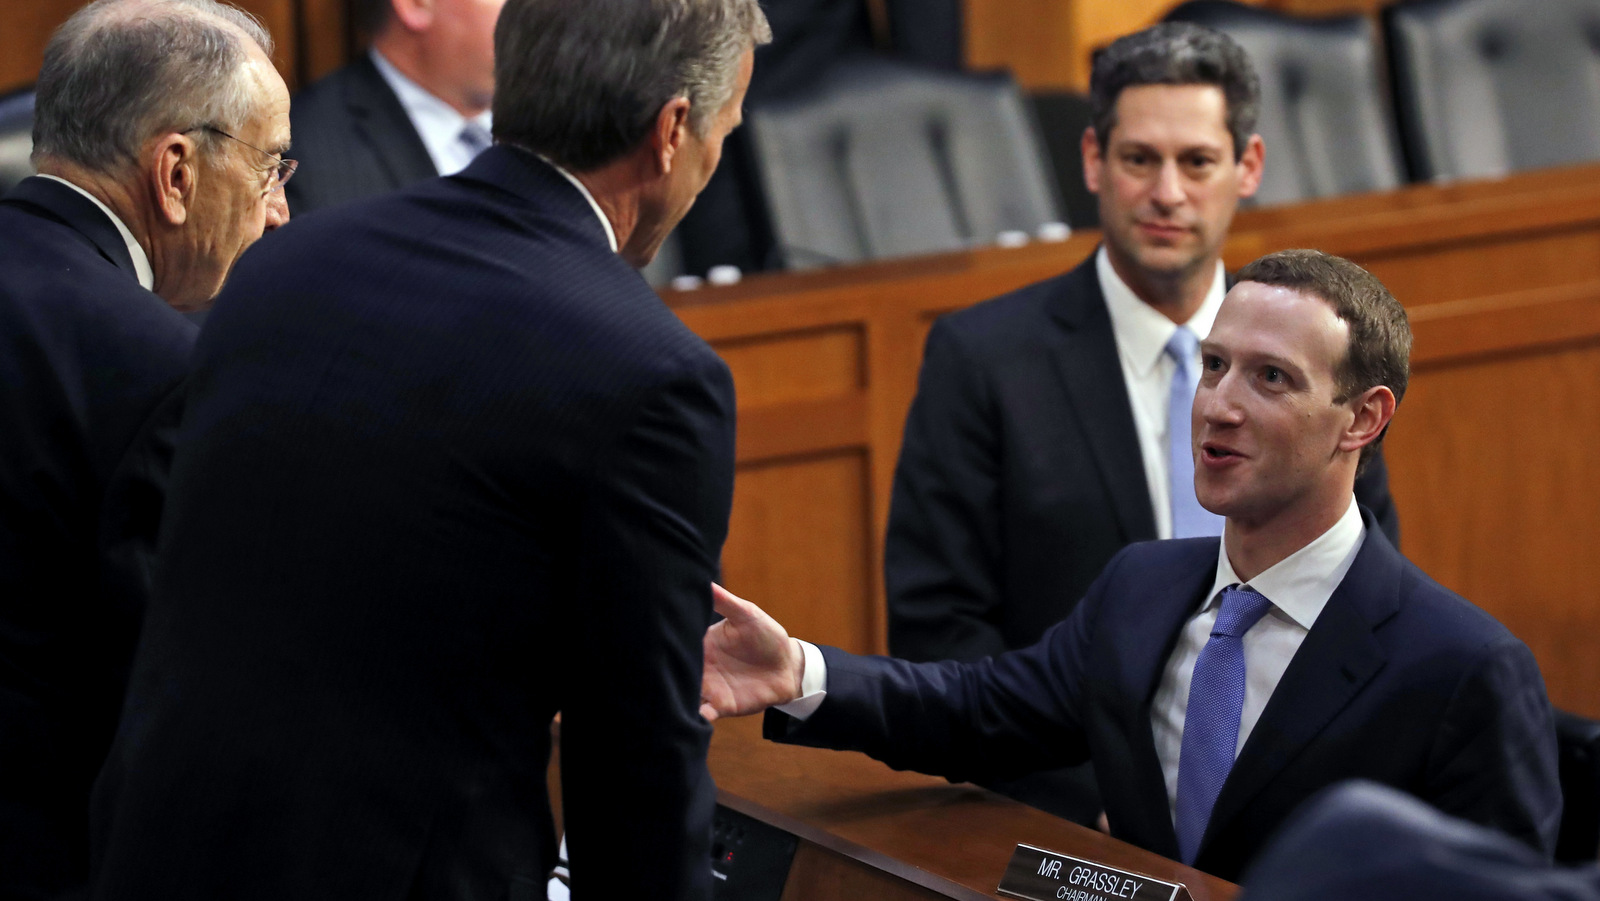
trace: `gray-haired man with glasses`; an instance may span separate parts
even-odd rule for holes
[[[246,246],[289,218],[281,187],[294,165],[282,158],[289,145],[288,93],[269,60],[270,37],[249,15],[211,0],[99,0],[74,15],[51,39],[38,80],[34,162],[39,172],[0,200],[0,773],[0,898],[54,897],[81,889],[88,872],[88,794],[112,738],[146,598],[183,378],[197,329],[180,313],[206,308]]]

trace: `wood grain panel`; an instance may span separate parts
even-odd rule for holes
[[[30,85],[36,81],[45,47],[53,31],[83,5],[82,0],[27,0],[23,2],[7,3],[4,12],[4,25],[0,29],[0,93]]]
[[[823,901],[829,899],[871,898],[875,901],[928,901],[946,896],[905,881],[853,858],[828,852],[808,842],[798,845],[789,876],[780,901]]]
[[[871,653],[880,646],[869,562],[871,558],[867,513],[870,504],[865,451],[857,450],[828,455],[743,466],[738,468],[729,534],[723,553],[723,577],[729,590],[758,602],[795,634],[860,653]]]
[[[718,341],[712,346],[729,367],[737,385],[739,406],[755,406],[849,395],[859,392],[865,385],[865,351],[863,330],[855,324],[804,332]]]

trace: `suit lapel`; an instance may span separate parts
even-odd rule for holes
[[[5,202],[16,202],[40,211],[72,228],[84,236],[104,258],[136,280],[138,274],[127,245],[111,219],[91,200],[69,187],[44,177],[34,176],[23,180],[6,195]]]
[[[345,103],[357,130],[373,150],[375,157],[384,168],[391,187],[398,187],[438,175],[438,170],[403,106],[369,58],[363,57],[356,62],[352,77],[346,84]]]
[[[1139,636],[1165,636],[1164,643],[1138,642],[1125,651],[1130,682],[1126,689],[1130,698],[1137,699],[1135,720],[1127,725],[1136,781],[1138,815],[1147,822],[1141,834],[1160,838],[1160,844],[1148,849],[1175,859],[1179,853],[1161,761],[1155,749],[1151,720],[1152,703],[1170,657],[1190,616],[1200,607],[1215,578],[1219,538],[1194,540],[1202,564],[1182,568],[1188,575],[1163,581],[1138,603]]]
[[[1051,313],[1061,330],[1053,362],[1096,461],[1126,541],[1151,540],[1157,535],[1139,442],[1109,316],[1095,269],[1095,255],[1091,256],[1061,280],[1056,296],[1051,301]]]
[[[1397,611],[1401,560],[1368,512],[1362,511],[1366,534],[1361,551],[1296,653],[1250,735],[1222,789],[1207,828],[1207,839],[1216,834],[1304,750],[1380,671],[1388,659],[1372,632]]]

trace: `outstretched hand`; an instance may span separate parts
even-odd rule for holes
[[[759,712],[770,706],[799,698],[805,658],[798,642],[790,638],[780,624],[754,604],[737,597],[712,583],[714,609],[725,618],[708,629],[703,643],[704,665],[701,713],[709,722],[723,716],[741,716]]]

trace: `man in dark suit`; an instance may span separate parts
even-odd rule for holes
[[[121,728],[94,795],[95,898],[529,898],[541,896],[557,852],[545,785],[552,716],[561,712],[562,790],[574,893],[587,898],[708,898],[713,787],[704,763],[710,729],[698,714],[700,643],[732,498],[734,393],[728,369],[637,275],[715,169],[724,137],[737,125],[755,46],[770,34],[756,0],[508,0],[496,32],[496,143],[462,173],[314,216],[273,236],[248,255],[199,340],[162,543],[162,572],[137,654]]]
[[[297,155],[304,171],[286,190],[291,210],[297,214],[394,190],[428,178],[457,173],[489,144],[492,125],[491,102],[494,83],[493,36],[495,20],[504,0],[357,0],[352,7],[358,30],[373,35],[368,53],[296,94],[292,116]]]
[[[1330,789],[1306,805],[1271,843],[1245,876],[1241,901],[1414,901],[1418,899],[1452,899],[1456,901],[1600,901],[1600,869],[1592,864],[1571,868],[1554,867],[1524,846],[1496,832],[1444,815],[1411,797],[1379,785],[1357,781]]]
[[[285,219],[277,164],[242,142],[274,149],[289,144],[288,93],[269,60],[270,39],[255,21],[232,8],[204,1],[112,0],[82,9],[57,31],[48,45],[38,83],[34,160],[39,170],[0,200],[0,771],[0,898],[39,899],[81,889],[88,873],[88,794],[113,737],[143,607],[194,326],[176,311],[206,305],[245,245]]]
[[[1376,279],[1350,262],[1311,251],[1284,251],[1245,266],[1201,349],[1202,377],[1192,405],[1194,488],[1205,509],[1226,517],[1224,537],[1133,544],[1115,557],[1068,618],[1028,648],[969,663],[864,658],[797,644],[754,606],[726,596],[718,606],[730,618],[707,634],[705,695],[707,715],[742,714],[782,701],[785,712],[769,712],[768,735],[783,740],[866,752],[893,765],[979,782],[1093,759],[1112,835],[1232,880],[1300,802],[1335,780],[1362,776],[1406,790],[1458,816],[1501,829],[1549,856],[1561,814],[1553,719],[1540,674],[1527,648],[1485,613],[1438,585],[1400,556],[1352,494],[1357,470],[1375,451],[1406,385],[1410,337],[1404,311]]]
[[[1193,24],[1168,23],[1119,39],[1097,57],[1090,84],[1095,124],[1082,138],[1086,182],[1098,197],[1104,242],[1096,254],[1068,273],[938,320],[928,336],[918,391],[908,419],[893,489],[885,550],[890,653],[912,660],[971,660],[1031,644],[1069,612],[1113,554],[1131,542],[1218,533],[1221,521],[1199,510],[1186,469],[1171,462],[1172,448],[1186,449],[1187,398],[1173,398],[1180,374],[1166,347],[1180,331],[1203,340],[1226,290],[1220,255],[1237,203],[1257,190],[1265,150],[1254,129],[1260,87],[1247,56],[1229,37]],[[1357,483],[1357,498],[1374,511],[1390,540],[1398,544],[1398,525],[1380,456]]]

